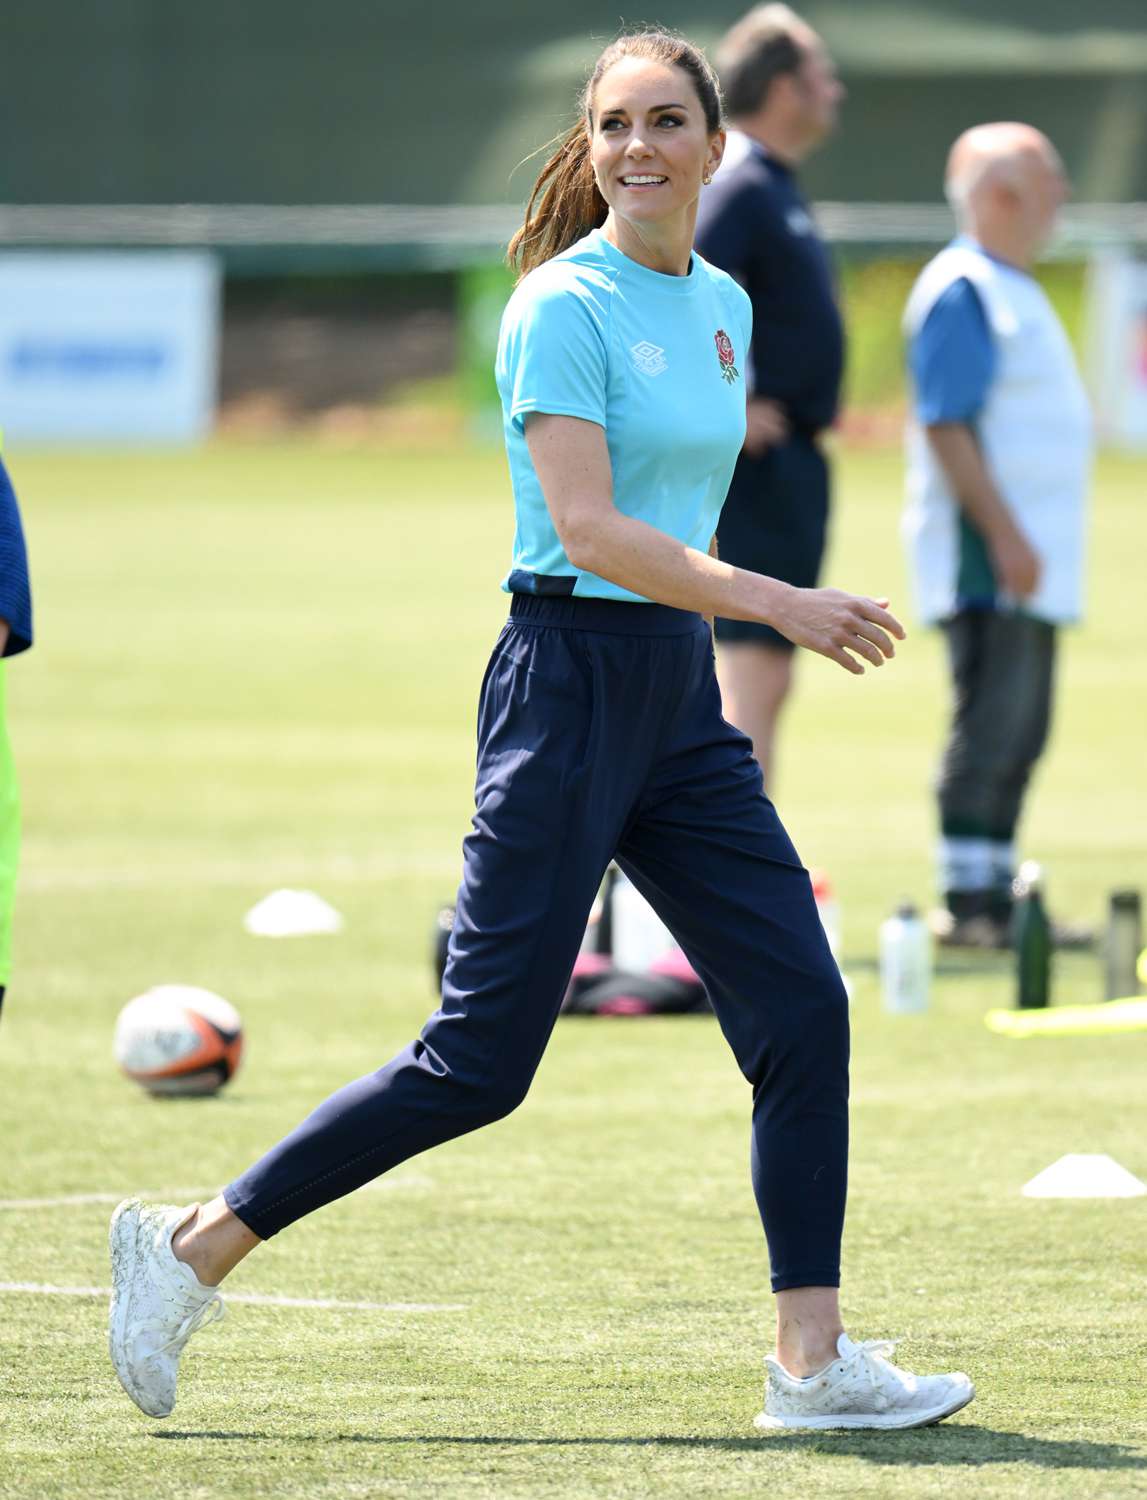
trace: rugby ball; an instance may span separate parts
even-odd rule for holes
[[[128,1002],[120,1012],[115,1028],[114,1053],[122,1071],[151,1094],[165,1096],[206,1096],[216,1093],[237,1071],[243,1048],[242,1021],[236,1009],[218,994],[197,987],[173,984],[156,986]]]

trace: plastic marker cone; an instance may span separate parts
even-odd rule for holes
[[[314,892],[283,889],[268,894],[245,915],[244,924],[247,931],[255,935],[269,937],[285,937],[335,933],[342,930],[343,920],[339,912]]]
[[[1022,1195],[1034,1198],[1129,1198],[1147,1194],[1147,1186],[1107,1154],[1070,1154],[1065,1155],[1038,1174],[1022,1188]]]

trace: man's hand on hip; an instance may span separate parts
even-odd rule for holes
[[[748,400],[746,418],[746,434],[742,450],[751,457],[760,457],[770,448],[784,443],[789,436],[790,425],[783,407],[777,402],[770,399],[753,397]]]

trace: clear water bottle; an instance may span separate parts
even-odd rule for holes
[[[879,937],[880,974],[884,1009],[891,1014],[915,1014],[924,1012],[928,1009],[931,969],[931,944],[928,929],[916,907],[905,901],[881,926]]]
[[[1051,927],[1043,900],[1043,871],[1036,861],[1024,861],[1014,882],[1013,937],[1017,967],[1017,1004],[1019,1008],[1047,1008],[1050,998],[1052,939]]]
[[[610,895],[612,956],[615,967],[629,973],[645,973],[655,960],[663,956],[676,946],[673,937],[649,904],[619,869],[614,879]]]

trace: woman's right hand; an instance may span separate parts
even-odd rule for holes
[[[794,643],[828,657],[849,672],[859,675],[866,669],[852,652],[878,667],[896,654],[892,636],[903,641],[906,633],[900,622],[888,610],[889,600],[854,596],[834,588],[805,589],[786,586],[778,607],[774,605],[767,622]]]

